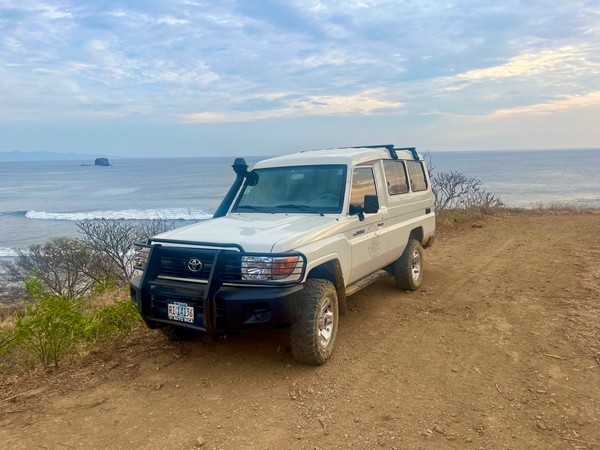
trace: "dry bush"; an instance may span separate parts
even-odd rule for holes
[[[137,224],[123,221],[103,219],[92,221],[84,221],[75,223],[83,236],[83,241],[91,248],[112,262],[114,269],[113,273],[123,282],[128,282],[133,274],[133,264],[134,260],[133,243],[140,241],[144,241],[150,237],[174,228],[174,223],[166,219],[159,219],[143,221]]]
[[[147,240],[147,239],[175,228],[175,222],[167,219],[153,219],[140,222],[135,226],[138,240],[143,241]]]
[[[21,302],[28,297],[23,283],[9,281],[9,277],[0,261],[0,305],[13,305]]]
[[[66,237],[54,238],[43,244],[30,245],[27,249],[18,251],[18,256],[9,261],[0,262],[0,305],[31,300],[25,288],[26,281],[36,279],[41,285],[45,294],[64,296],[68,300],[98,293],[94,289],[105,289],[115,284],[127,283],[133,274],[133,244],[174,228],[174,223],[164,219],[143,221],[137,224],[122,221],[101,219],[103,220],[78,222],[77,225],[83,235],[83,239],[75,239]]]
[[[12,301],[25,298],[24,286],[28,280],[37,279],[46,294],[61,295],[69,299],[83,296],[97,281],[113,273],[115,268],[111,261],[80,240],[64,237],[52,239],[44,244],[31,244],[27,250],[19,250],[18,255],[14,260],[0,263],[6,275],[8,283],[4,290],[4,296],[8,297],[12,294]]]
[[[547,211],[561,211],[565,212],[588,211],[592,211],[600,209],[598,206],[583,203],[563,202],[553,202],[548,204],[540,203],[531,204],[531,209],[538,212]]]
[[[484,210],[481,208],[465,208],[459,209],[444,210],[436,213],[436,229],[438,230],[449,229],[457,227],[482,220],[500,210]]]
[[[450,228],[481,219],[488,215],[503,211],[506,206],[497,195],[487,192],[483,187],[482,181],[459,172],[441,172],[434,175],[433,161],[430,152],[426,151],[423,156],[429,173],[436,212],[436,226],[443,228]]]
[[[87,243],[91,248],[108,258],[115,265],[115,274],[124,282],[129,280],[133,272],[133,260],[134,256],[132,251],[133,245],[138,239],[138,235],[136,227],[130,223],[115,220],[101,219],[94,221],[89,221],[77,222],[76,224],[83,236],[83,241]]]
[[[480,208],[486,210],[496,208],[500,208],[505,206],[499,197],[486,191],[483,187],[483,182],[477,179],[458,172],[440,172],[434,176],[431,180],[435,201],[435,206],[436,212],[458,209]]]

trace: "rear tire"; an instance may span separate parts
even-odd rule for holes
[[[300,310],[298,316],[291,325],[290,335],[292,354],[298,362],[311,365],[323,365],[332,355],[336,338],[339,319],[339,311],[337,294],[334,285],[328,280],[313,278],[306,281],[300,295]]]
[[[423,274],[423,248],[417,239],[409,239],[408,243],[401,257],[394,263],[393,270],[396,284],[399,289],[414,291],[418,289],[422,282]]]
[[[190,340],[198,337],[200,333],[194,330],[182,327],[171,325],[167,325],[159,329],[169,340],[173,341],[177,341]]]

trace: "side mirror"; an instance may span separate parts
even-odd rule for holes
[[[363,212],[366,214],[374,214],[378,212],[379,210],[379,205],[378,196],[376,195],[365,195],[364,198],[364,207]]]

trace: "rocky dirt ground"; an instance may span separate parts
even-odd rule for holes
[[[1,448],[52,449],[78,448],[209,449],[568,449],[600,448],[600,215],[596,212],[550,212],[491,217],[478,228],[469,227],[443,235],[426,254],[425,281],[420,292],[409,293],[396,290],[392,280],[383,280],[349,298],[349,316],[342,318],[334,358],[322,367],[299,366],[290,355],[288,330],[248,332],[215,345],[200,339],[172,345],[154,331],[138,332],[113,352],[96,352],[51,372],[20,377],[1,386],[0,436]]]

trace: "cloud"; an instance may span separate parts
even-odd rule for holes
[[[399,2],[375,0],[269,0],[265,2],[209,2],[196,0],[110,3],[78,0],[0,0],[0,121],[31,123],[71,123],[136,120],[153,124],[211,123],[239,123],[273,119],[306,120],[311,117],[364,117],[421,118],[437,124],[458,117],[486,123],[520,117],[543,117],[590,108],[600,90],[599,6],[584,0],[551,0],[550,4],[517,0],[501,3],[489,1],[444,3],[434,0]],[[306,133],[322,134],[315,126]]]
[[[169,25],[178,25],[187,24],[191,22],[189,20],[179,19],[174,18],[170,16],[166,16],[166,17],[158,19],[157,23],[165,23]]]
[[[531,77],[539,74],[566,68],[566,67],[577,70],[575,64],[584,64],[579,70],[583,70],[591,66],[596,68],[596,73],[600,68],[600,64],[589,62],[586,57],[586,52],[572,46],[568,46],[554,50],[545,50],[538,53],[529,53],[511,58],[508,62],[504,64],[483,69],[472,70],[455,76],[456,80],[468,80],[472,81],[489,80],[494,80],[511,77]]]
[[[286,107],[252,112],[208,112],[187,114],[182,117],[186,123],[215,123],[242,122],[276,118],[292,118],[312,115],[319,116],[346,116],[359,115],[364,116],[376,114],[383,110],[396,110],[404,106],[402,103],[392,102],[377,98],[377,92],[364,92],[359,94],[344,96],[311,96],[301,99],[288,100]]]
[[[556,113],[565,112],[569,110],[596,106],[600,105],[600,90],[582,95],[570,96],[564,99],[551,101],[546,103],[522,106],[495,110],[491,115],[493,117],[498,117],[512,115],[548,115]]]

